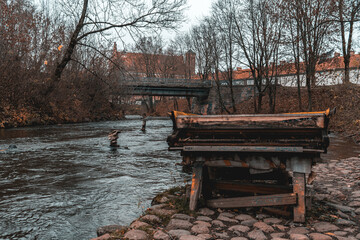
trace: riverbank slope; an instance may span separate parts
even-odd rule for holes
[[[22,106],[18,107],[8,104],[5,106],[0,107],[0,128],[7,128],[31,126],[42,125],[62,124],[67,123],[94,122],[101,121],[122,119],[124,115],[122,111],[112,106],[110,103],[101,105],[99,108],[91,108],[80,102],[75,102],[72,104],[66,104],[57,107],[53,105],[50,110],[35,108],[31,106]]]

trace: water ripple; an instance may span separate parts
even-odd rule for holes
[[[165,139],[172,131],[172,121],[161,119],[152,119],[147,122],[147,130],[145,134],[140,131],[142,122],[140,118],[134,117],[123,121],[34,127],[0,130],[0,148],[5,150],[0,152],[0,213],[2,220],[0,224],[0,239],[87,239],[95,237],[97,227],[110,224],[128,224],[148,207],[153,196],[157,193],[169,188],[183,183],[189,176],[181,172],[179,166],[175,166],[176,162],[181,160],[179,154],[175,152],[168,152]],[[113,129],[120,129],[119,142],[121,147],[115,151],[111,150],[108,145],[107,134]],[[9,145],[17,145],[16,149],[7,149]]]

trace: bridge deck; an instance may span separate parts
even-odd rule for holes
[[[186,79],[164,78],[157,78],[153,77],[155,78],[140,78],[130,79],[126,81],[125,85],[130,86],[138,86],[159,87],[176,87],[195,88],[211,88],[212,85],[210,80],[190,79]]]
[[[133,90],[129,90],[129,94],[134,95],[139,95],[162,96],[181,96],[196,97],[207,98],[209,94],[210,89],[212,85],[210,80],[205,81],[196,79],[186,79],[164,78],[137,78],[128,81],[124,84]]]

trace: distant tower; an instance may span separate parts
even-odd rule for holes
[[[186,72],[186,76],[187,78],[191,78],[192,75],[195,75],[195,62],[196,54],[191,50],[189,50],[185,55],[185,60]]]
[[[117,54],[117,46],[116,42],[114,42],[113,51],[113,56],[114,58]]]

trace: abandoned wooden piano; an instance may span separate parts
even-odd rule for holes
[[[286,206],[293,206],[293,216],[295,222],[305,222],[306,208],[306,182],[312,174],[312,167],[320,157],[320,153],[326,153],[329,144],[328,131],[328,124],[331,113],[329,109],[321,112],[273,114],[233,115],[191,115],[175,111],[171,113],[174,132],[167,139],[169,150],[176,150],[181,151],[182,163],[191,166],[193,170],[189,209],[195,210],[200,196],[206,201],[206,205],[213,208],[269,207],[285,212],[279,208]]]

